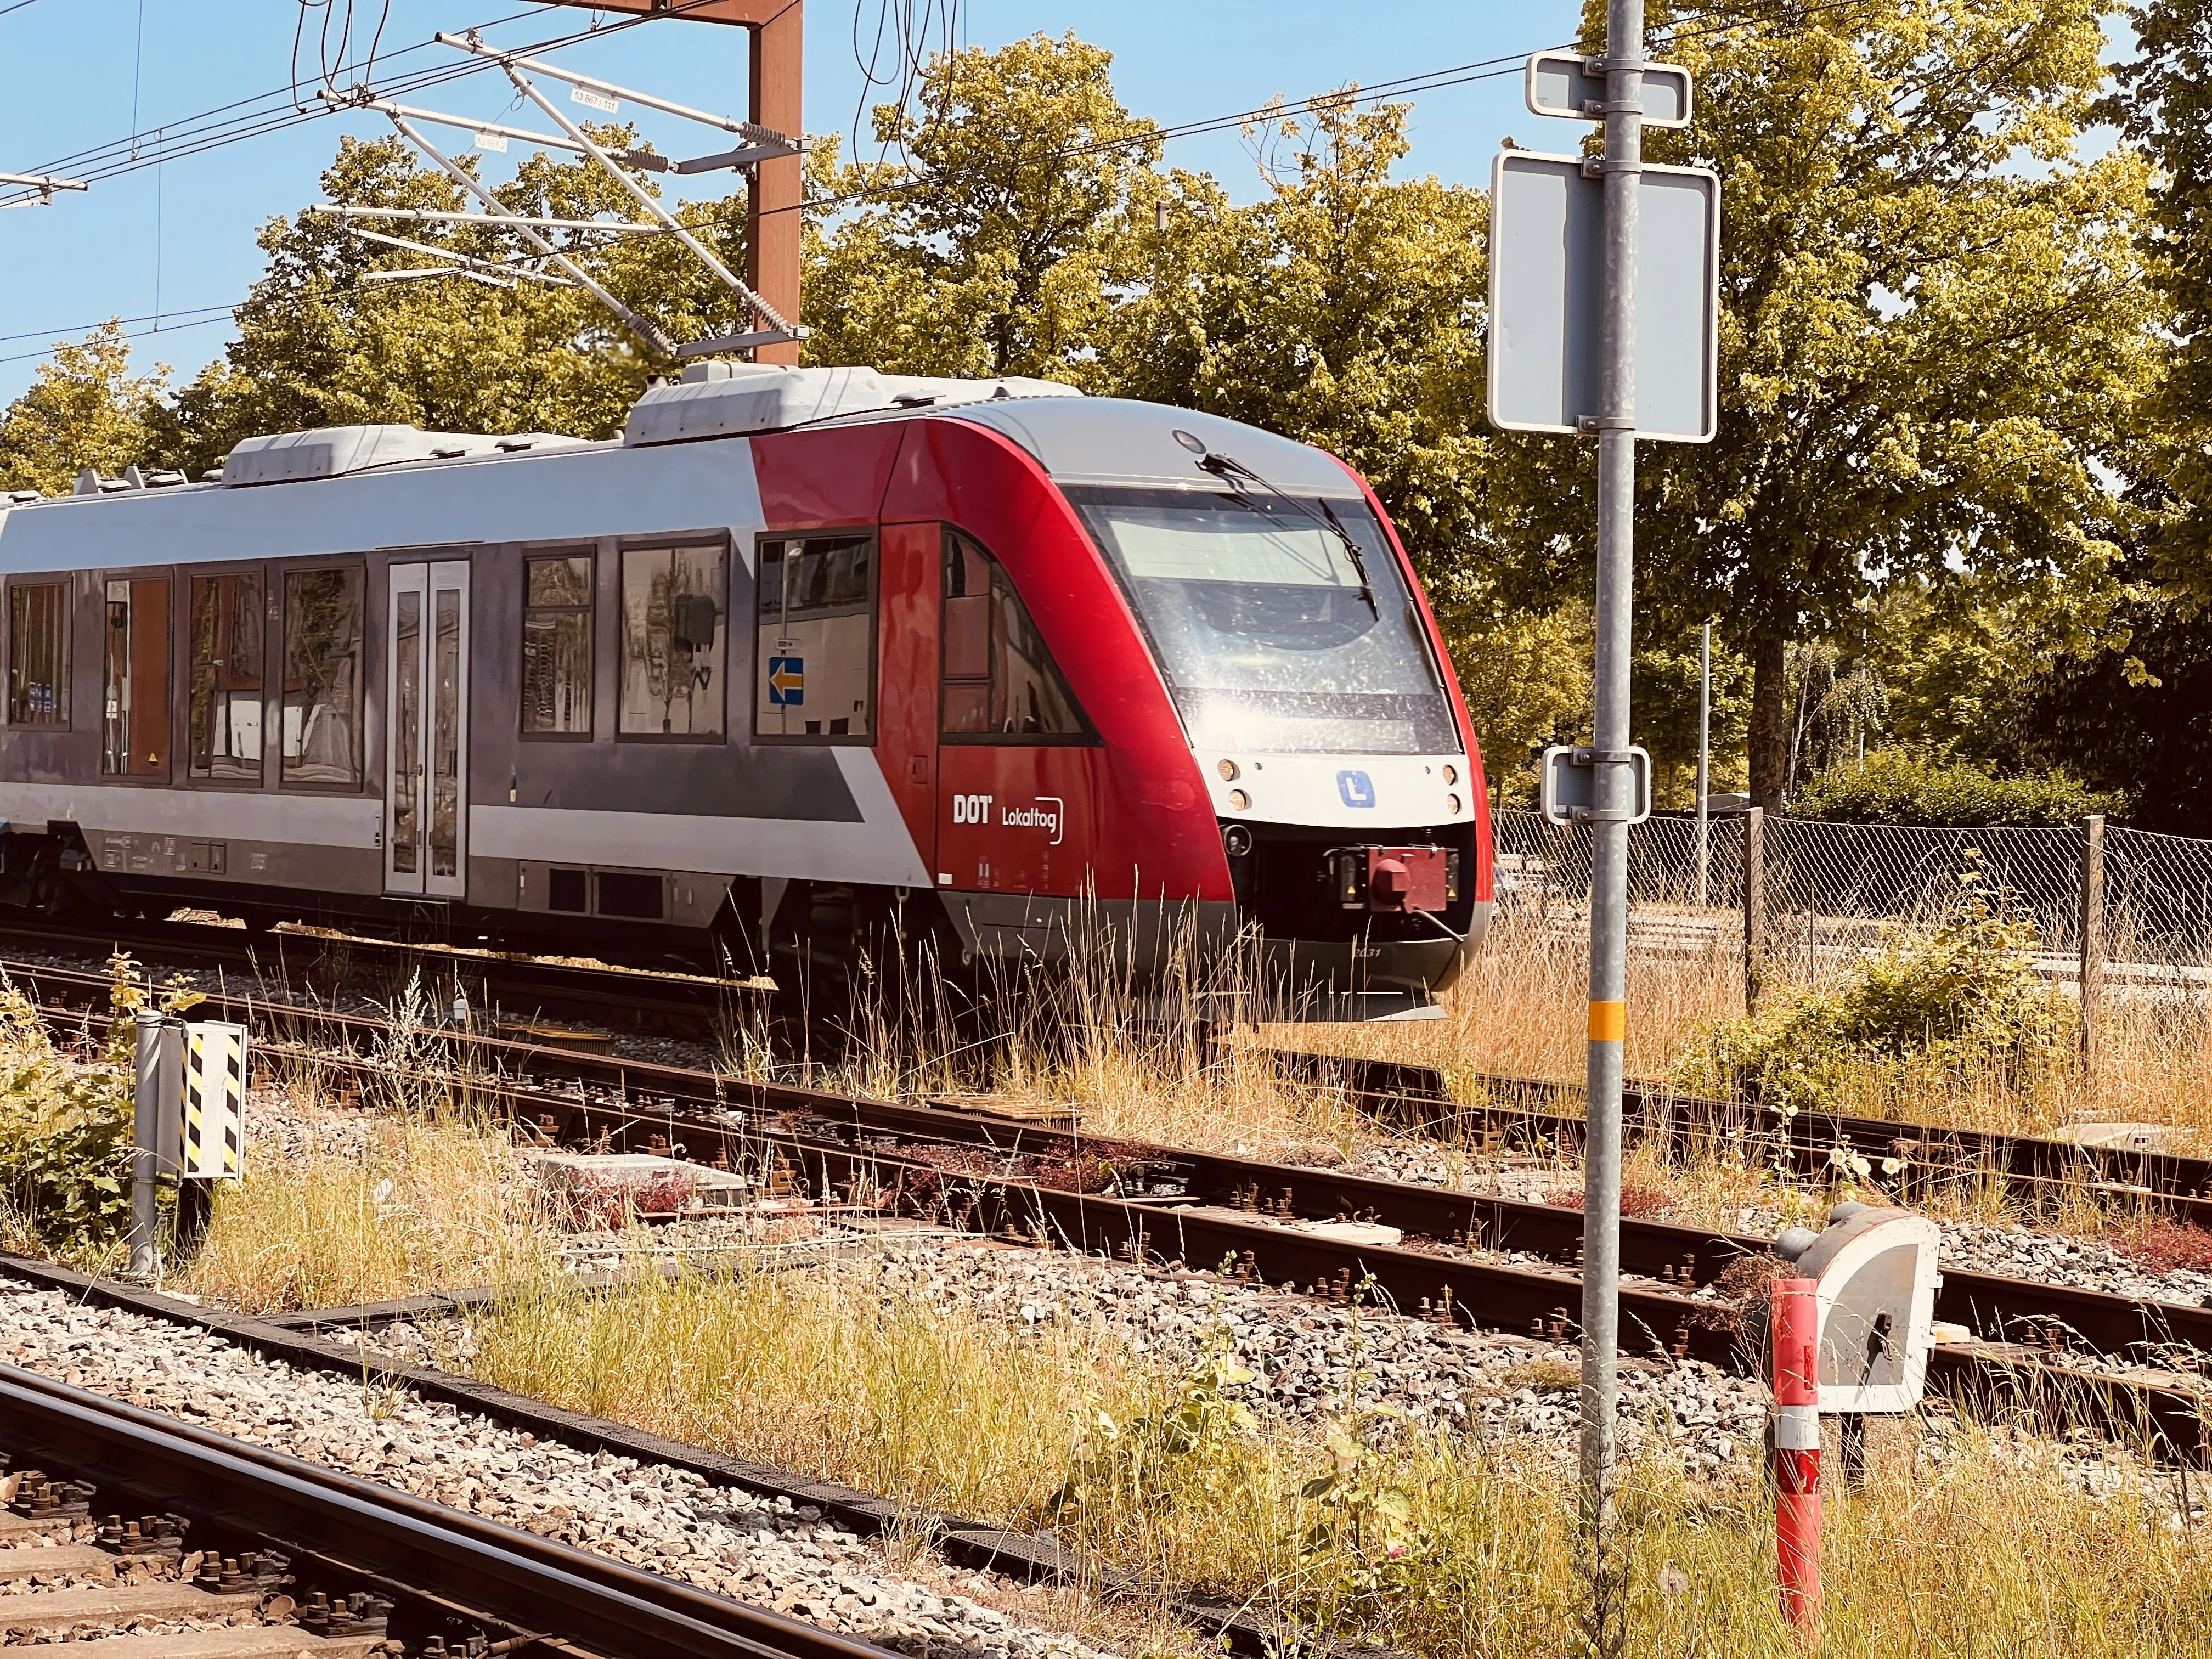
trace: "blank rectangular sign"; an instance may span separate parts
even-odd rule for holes
[[[1580,417],[1598,416],[1603,228],[1603,181],[1583,174],[1580,158],[1507,150],[1496,158],[1491,198],[1488,416],[1504,430],[1576,433]],[[1719,180],[1710,170],[1645,166],[1640,174],[1636,309],[1635,416],[1638,438],[1704,443],[1715,434],[1717,409],[1717,296]]]

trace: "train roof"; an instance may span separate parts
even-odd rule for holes
[[[42,571],[311,556],[381,549],[676,532],[763,522],[753,466],[716,465],[723,444],[753,436],[883,422],[956,419],[993,429],[1025,450],[1060,483],[1219,489],[1219,482],[1195,464],[1210,451],[1227,454],[1279,488],[1304,494],[1356,498],[1358,483],[1325,452],[1237,422],[1162,404],[1085,397],[1074,387],[1034,380],[961,380],[885,375],[866,369],[792,369],[717,363],[695,366],[682,381],[651,388],[634,408],[622,439],[592,441],[542,433],[503,435],[431,433],[401,425],[359,426],[249,439],[234,449],[219,479],[192,484],[173,474],[106,482],[88,474],[74,496],[0,503],[0,570]]]

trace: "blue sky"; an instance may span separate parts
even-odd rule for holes
[[[388,130],[376,116],[353,114],[307,123],[122,175],[45,207],[0,212],[0,402],[27,386],[51,340],[112,316],[166,319],[132,325],[139,363],[169,362],[182,380],[222,349],[228,319],[204,309],[235,305],[262,267],[254,232],[269,217],[317,198],[316,179],[344,131],[368,136]],[[1579,9],[1567,0],[962,0],[959,28],[964,44],[994,45],[1037,30],[1075,33],[1114,52],[1116,88],[1130,109],[1170,125],[1231,114],[1281,94],[1293,99],[1353,80],[1370,84],[1533,51],[1571,37]],[[21,173],[288,85],[297,0],[0,0],[0,171]],[[744,114],[745,52],[742,31],[665,20],[575,45],[558,55],[562,64],[701,108]],[[1517,72],[1423,92],[1415,98],[1410,171],[1481,183],[1502,135],[1544,149],[1565,148],[1574,129],[1525,112]],[[810,132],[848,131],[862,91],[852,43],[855,0],[811,0],[805,89]],[[388,56],[447,32],[532,10],[528,0],[392,0],[381,50]],[[1174,164],[1212,171],[1242,199],[1255,193],[1252,164],[1234,130],[1179,141],[1169,151]],[[512,94],[495,70],[410,100],[477,118],[498,118]],[[489,33],[495,42],[519,46],[585,27],[591,14],[553,8]],[[649,116],[644,128],[664,149],[692,154],[715,147],[704,131]],[[434,46],[399,59],[403,70],[457,58]],[[378,12],[381,0],[354,0],[356,18]],[[302,68],[316,74],[313,25]],[[872,24],[882,0],[862,0]]]

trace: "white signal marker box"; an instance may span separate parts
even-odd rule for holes
[[[1901,1209],[1848,1205],[1838,1206],[1829,1225],[1797,1256],[1797,1275],[1819,1281],[1818,1376],[1820,1412],[1827,1413],[1899,1414],[1916,1409],[1923,1399],[1930,1344],[1941,1232],[1934,1220]]]

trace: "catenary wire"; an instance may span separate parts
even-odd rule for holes
[[[1322,93],[1289,104],[1280,100],[1224,116],[1205,118],[1042,154],[1037,160],[1048,161],[1109,149],[1162,143],[1316,108],[1346,97],[1346,94]],[[1529,54],[1523,52],[1348,88],[1348,101],[1356,106],[1501,77],[1516,73]],[[249,131],[210,137],[185,149],[167,149],[165,159],[179,159],[333,112],[325,109],[277,117]],[[679,13],[705,0],[681,0],[670,9],[574,32],[520,50],[537,53]],[[1705,21],[1692,27],[1673,26],[1665,32],[1669,43],[1772,21],[1741,12],[1690,14]],[[477,71],[483,65],[471,64],[423,70],[385,89],[386,95],[406,94]],[[767,210],[768,214],[825,210],[865,198],[874,191],[856,191],[806,200],[790,207]],[[1817,0],[1796,9],[1789,21],[1863,5],[1865,0]],[[204,120],[283,94],[266,94],[234,102],[187,119]],[[542,3],[477,27],[492,27],[538,15],[555,8]],[[235,307],[216,307],[162,313],[161,318],[131,320],[165,322],[168,316],[193,317],[200,311],[220,312]],[[80,155],[93,157],[136,143],[143,135]],[[70,333],[71,329],[32,331],[2,340]],[[392,54],[393,59],[409,56],[436,43],[424,40]],[[726,216],[695,222],[701,228],[726,227],[733,220]],[[358,64],[339,66],[338,75],[374,62],[375,46],[373,40],[369,57]],[[68,168],[80,158],[69,157],[46,166],[49,172]],[[33,0],[17,0],[15,5],[0,8],[0,15],[32,3]],[[94,175],[105,177],[131,169],[128,163]],[[1571,42],[1539,50],[1571,51]],[[957,15],[957,0],[948,7],[948,21]],[[210,317],[183,326],[200,326],[216,319]],[[21,361],[20,355],[0,362]]]
[[[201,317],[195,321],[179,324],[172,327],[165,326],[161,331],[165,334],[182,331],[185,330],[206,326],[227,320],[227,315]],[[0,365],[48,357],[52,353],[50,349],[0,356]],[[226,314],[234,307],[221,307]],[[174,313],[181,316],[191,313]]]
[[[273,131],[324,118],[339,111],[309,105],[304,111],[292,104],[293,88],[282,87],[164,125],[168,138],[167,159],[179,160]],[[97,182],[136,170],[131,152],[150,134],[137,133],[45,163],[32,171]],[[667,9],[571,31],[515,48],[521,52],[538,54],[675,16],[711,0],[677,0]],[[405,95],[488,70],[489,64],[474,59],[413,70],[380,89],[387,95]],[[543,3],[475,26],[483,30],[541,15],[557,8]],[[389,55],[386,64],[434,47],[437,42],[427,40]],[[364,70],[369,60],[366,58],[336,67],[333,78]]]

